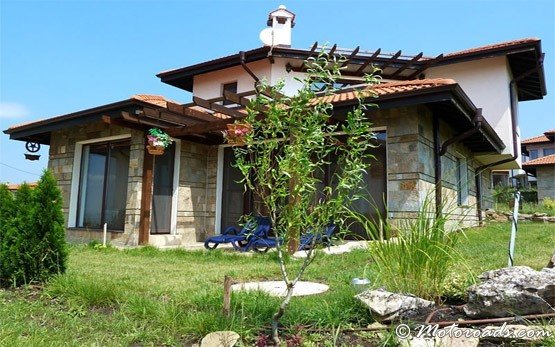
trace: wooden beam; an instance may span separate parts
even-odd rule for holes
[[[175,126],[175,124],[172,124],[167,122],[161,121],[154,119],[145,119],[146,117],[139,118],[139,117],[129,114],[128,112],[123,111],[121,112],[123,120],[134,123],[146,125],[154,127],[166,128]],[[116,120],[111,120],[112,123]]]
[[[416,62],[423,56],[423,51],[416,56],[399,68],[394,73],[389,76],[390,78],[394,78],[400,74],[403,71]]]
[[[342,63],[341,67],[344,67],[348,65],[350,61],[351,60],[357,55],[360,49],[360,46],[357,46],[349,56],[346,61]]]
[[[145,145],[144,152],[143,168],[142,189],[140,211],[139,234],[139,245],[147,245],[149,242],[152,195],[154,173],[154,156],[149,153]]]
[[[197,105],[206,109],[208,109],[228,115],[234,118],[244,118],[246,115],[236,110],[228,108],[224,106],[215,103],[211,103],[204,99],[194,96],[193,97],[193,102]]]
[[[334,44],[328,53],[329,56],[333,55],[335,52],[337,48],[337,44]]]
[[[166,112],[162,110],[158,110],[147,108],[143,109],[144,114],[137,117],[140,119],[144,116],[167,122],[172,123],[183,126],[184,125],[190,125],[192,121],[185,116],[172,113]]]
[[[383,64],[380,68],[382,71],[382,72],[391,65],[394,61],[396,59],[401,55],[402,51],[400,50],[397,52]]]
[[[271,87],[267,86],[263,88],[262,88],[259,86],[256,87],[257,92],[271,99],[274,99],[276,96],[278,100],[279,99],[283,99],[287,98],[287,96],[279,92],[274,90],[273,92],[275,95],[275,97],[272,94],[272,92]],[[289,105],[289,102],[286,102],[284,101],[285,104]]]
[[[380,48],[374,52],[371,57],[368,58],[359,68],[355,73],[357,75],[361,75],[365,69],[381,52],[381,48]]]
[[[407,77],[408,80],[414,79],[415,78],[421,73],[430,67],[434,65],[443,58],[443,54],[441,54],[439,55],[433,59],[431,59],[428,61],[420,68],[412,74],[408,76]]]
[[[232,118],[208,123],[199,124],[187,127],[168,129],[167,132],[170,136],[175,137],[179,137],[196,134],[201,134],[206,133],[211,131],[215,131],[226,130],[226,125],[232,123],[236,120]]]
[[[131,122],[126,121],[119,118],[111,118],[111,117],[107,115],[103,115],[101,118],[103,123],[110,125],[113,125],[131,129],[135,129],[144,131],[147,128],[146,125],[141,125],[137,123]]]

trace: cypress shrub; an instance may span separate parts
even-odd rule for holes
[[[5,274],[3,263],[4,265],[4,260],[3,260],[5,252],[3,247],[4,241],[6,235],[14,214],[14,209],[13,195],[8,189],[7,184],[0,184],[0,286],[4,285],[3,284],[3,280],[5,277],[4,272]]]
[[[35,194],[36,207],[33,214],[34,230],[37,242],[34,252],[41,259],[37,273],[39,280],[45,280],[52,275],[65,272],[67,264],[68,251],[65,236],[64,219],[62,211],[62,207],[63,203],[60,189],[56,186],[56,181],[51,171],[45,170],[34,192]]]
[[[32,216],[35,203],[32,190],[25,182],[16,192],[14,197],[12,211],[12,217],[7,221],[7,225],[3,239],[2,246],[3,251],[2,262],[4,284],[17,286],[29,282],[33,277],[35,260],[32,248],[36,242],[32,231],[33,225]]]
[[[35,190],[31,190],[29,186],[24,184],[19,188],[12,200],[5,193],[4,189],[0,187],[0,214],[2,231],[0,235],[0,286],[17,286],[34,282],[43,282],[53,275],[65,272],[67,257],[67,245],[65,239],[64,220],[62,212],[62,200],[61,193],[52,174],[45,170]],[[3,200],[7,202],[4,207]]]

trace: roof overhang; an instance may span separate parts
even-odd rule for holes
[[[195,125],[221,121],[225,115],[200,111],[194,107],[187,107],[164,99],[164,105],[141,100],[136,96],[129,99],[59,116],[14,126],[4,131],[12,140],[29,141],[49,145],[53,131],[97,122],[145,131],[153,127],[168,129],[180,127],[190,127]],[[220,138],[196,137],[187,138],[193,141],[208,143],[219,142]],[[142,94],[142,98],[151,96]]]
[[[541,40],[536,38],[515,41],[511,43],[503,43],[445,55],[443,59],[437,63],[438,66],[494,57],[502,56],[506,56],[514,79],[516,83],[518,91],[518,100],[523,101],[541,99],[547,94],[544,68],[543,63],[543,55],[541,45]]]
[[[133,99],[128,99],[92,108],[71,113],[46,119],[36,121],[20,125],[13,126],[3,132],[9,135],[12,140],[30,141],[48,145],[50,144],[50,136],[52,131],[63,129],[69,127],[76,126],[101,120],[102,116],[111,115],[115,115],[122,111],[133,113],[139,108],[153,105]]]
[[[383,109],[422,105],[426,105],[445,122],[461,133],[470,129],[475,126],[474,118],[477,112],[477,108],[458,84],[454,83],[420,89],[416,89],[404,92],[385,95],[381,95],[371,101],[379,106],[379,109]],[[485,119],[482,119],[482,126],[478,131],[466,139],[462,141],[468,148],[474,152],[481,153],[493,153],[500,154],[505,147],[505,145],[491,126]],[[344,108],[343,113],[349,110],[357,103],[356,99],[343,102],[334,103],[334,109],[339,112]]]
[[[348,57],[348,64],[345,64],[343,72],[345,76],[355,75],[360,76],[369,71],[372,65],[382,68],[382,77],[390,79],[403,80],[410,80],[416,78],[427,69],[433,66],[445,65],[499,56],[506,56],[517,86],[519,101],[541,99],[547,93],[543,63],[543,55],[541,47],[541,40],[533,38],[507,42],[438,56],[434,58],[424,57],[422,53],[415,55],[401,55],[401,50],[394,54],[382,53],[380,49],[373,52],[360,52],[358,47],[353,50],[337,49],[337,45],[326,48],[327,52],[337,58]],[[319,53],[320,47],[315,43],[310,50],[285,47],[262,47],[189,66],[177,69],[162,72],[156,75],[165,83],[192,92],[194,76],[240,65],[244,56],[244,64],[264,59],[285,58],[293,62],[297,61],[296,66],[288,66],[295,71],[302,70],[302,61]]]

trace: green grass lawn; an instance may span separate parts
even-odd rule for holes
[[[240,333],[250,346],[260,329],[267,325],[279,301],[262,294],[234,294],[232,298],[232,315],[228,319],[221,314],[222,291],[224,275],[229,275],[240,281],[280,278],[274,254],[246,256],[223,251],[160,251],[150,248],[121,251],[113,249],[98,250],[91,247],[71,247],[68,273],[52,280],[41,289],[0,290],[0,346],[117,345],[181,345],[196,341],[208,332],[219,330],[234,330]],[[330,286],[330,291],[324,294],[305,298],[294,298],[282,322],[285,326],[306,325],[325,327],[365,326],[372,321],[367,311],[352,298],[354,292],[349,283],[352,278],[363,276],[369,260],[368,251],[357,251],[343,255],[320,255],[310,267],[304,279],[323,282]],[[473,273],[505,266],[510,224],[504,223],[467,231],[460,247]],[[516,245],[516,265],[528,265],[537,269],[545,266],[555,247],[555,224],[521,224]],[[300,260],[290,260],[290,266],[300,266]]]

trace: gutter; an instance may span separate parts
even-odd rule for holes
[[[434,160],[435,182],[435,202],[436,216],[439,217],[442,215],[442,174],[441,157],[446,154],[449,146],[464,140],[468,138],[480,130],[482,127],[483,122],[482,109],[478,108],[473,119],[474,127],[462,133],[447,140],[440,145],[439,126],[439,117],[434,114],[433,123]]]
[[[258,83],[259,83],[260,79],[254,73],[246,64],[245,52],[244,51],[240,51],[239,53],[240,63],[243,68],[255,81],[255,88]]]
[[[514,161],[518,158],[519,148],[517,141],[517,124],[516,113],[513,106],[518,101],[513,94],[513,87],[515,87],[517,82],[543,67],[544,54],[542,53],[537,65],[533,68],[512,79],[509,84],[511,112],[512,142],[513,140],[513,156],[493,163],[483,165],[477,168],[475,173],[475,177],[477,197],[477,211],[479,223],[482,224],[482,207],[481,177],[481,173],[485,170],[495,166]]]

